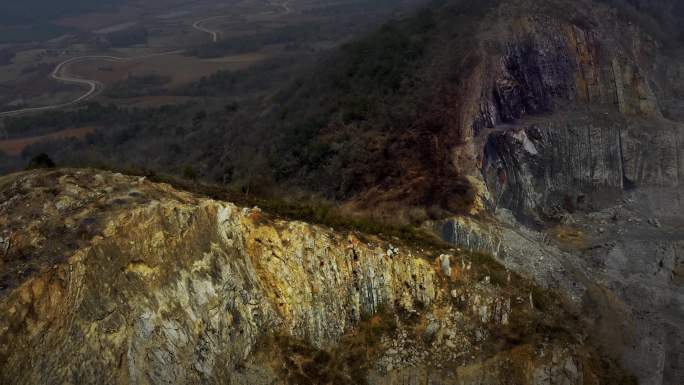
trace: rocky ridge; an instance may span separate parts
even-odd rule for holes
[[[413,384],[431,382],[462,384],[488,383],[571,384],[613,383],[618,372],[601,365],[601,355],[584,340],[581,328],[554,298],[479,255],[457,251],[439,255],[404,244],[351,233],[343,234],[318,226],[270,217],[256,208],[248,209],[174,190],[170,186],[113,173],[78,170],[54,170],[11,175],[0,179],[0,221],[3,243],[0,307],[4,315],[0,321],[0,383],[27,384],[87,383],[136,384],[199,383],[233,384],[317,383]]]
[[[0,383],[11,383],[20,377],[25,384],[90,383],[135,384],[198,383],[258,384],[263,383],[350,383],[403,384],[430,381],[459,384],[508,383],[512,372],[518,383],[578,384],[602,382],[610,373],[597,365],[599,354],[571,330],[564,332],[566,312],[552,299],[517,276],[464,252],[436,256],[427,251],[356,234],[341,234],[314,225],[271,218],[256,208],[248,209],[179,192],[166,185],[106,172],[66,170],[29,172],[0,179],[3,250],[0,308],[5,315],[0,322]]]

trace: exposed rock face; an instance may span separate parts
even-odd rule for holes
[[[511,123],[523,117],[554,111],[557,105],[578,103],[613,108],[624,114],[657,117],[661,116],[656,95],[651,85],[661,71],[654,66],[653,56],[657,54],[658,42],[610,10],[581,1],[574,4],[552,1],[537,7],[523,1],[512,1],[497,7],[498,17],[494,20],[495,26],[486,25],[481,44],[484,48],[483,58],[475,74],[483,84],[478,109],[466,110],[466,124],[472,120],[475,134],[485,127],[492,128],[501,123]],[[672,85],[662,83],[662,88],[671,89]]]
[[[484,150],[485,159],[483,169],[494,205],[510,208],[521,214],[534,215],[535,211],[548,211],[559,206],[575,206],[583,204],[577,201],[578,197],[598,191],[615,192],[641,187],[654,186],[678,188],[684,175],[684,164],[680,154],[684,144],[684,127],[675,123],[655,122],[647,128],[646,123],[636,125],[624,122],[624,127],[614,123],[603,126],[602,117],[598,117],[592,122],[577,122],[561,124],[550,122],[542,126],[534,124],[525,128],[512,129],[491,134]],[[648,129],[657,130],[659,135],[645,134]]]
[[[587,319],[595,325],[593,337],[622,360],[622,365],[638,376],[641,384],[677,384],[684,374],[684,362],[680,353],[684,348],[684,342],[680,336],[684,335],[684,294],[682,277],[684,237],[681,230],[684,226],[681,203],[667,212],[654,203],[653,208],[644,209],[644,192],[631,192],[626,203],[592,213],[583,212],[567,216],[558,228],[541,232],[528,229],[518,224],[506,210],[500,209],[497,222],[479,223],[473,219],[458,218],[431,225],[435,231],[442,234],[443,239],[464,248],[491,253],[508,268],[532,278],[541,284],[561,291],[580,308]],[[662,199],[660,205],[681,201],[682,194],[667,194],[650,191],[645,194]]]
[[[675,102],[684,83],[679,75],[679,62],[661,54],[659,42],[613,9],[582,1],[572,5],[554,1],[534,7],[523,0],[497,6],[497,16],[483,30],[480,43],[482,60],[474,74],[474,100],[464,109],[465,141],[476,145],[468,145],[457,151],[472,152],[471,158],[478,159],[471,171],[474,175],[482,172],[493,206],[511,208],[518,214],[533,216],[563,204],[566,195],[573,199],[579,194],[600,190],[612,192],[644,186],[678,187],[682,179],[684,162],[680,154],[684,140],[684,124],[665,119],[662,110],[667,109],[667,117],[677,119],[679,108]]]
[[[671,47],[665,54],[662,41],[648,33],[649,26],[598,3],[550,1],[532,3],[521,0],[497,5],[479,35],[481,61],[467,84],[471,99],[463,110],[464,145],[455,149],[454,166],[483,181],[482,201],[487,210],[478,218],[455,218],[425,225],[445,240],[462,248],[491,254],[510,269],[566,294],[594,324],[595,338],[620,358],[624,367],[635,372],[641,384],[679,384],[684,377],[683,344],[679,336],[684,335],[684,293],[681,282],[684,176],[684,133],[682,101],[683,81],[680,54]],[[674,10],[676,1],[631,1],[642,9]]]
[[[585,208],[573,214],[564,214],[561,225],[545,231],[534,231],[520,225],[506,209],[498,209],[496,221],[481,222],[466,218],[457,218],[430,225],[446,241],[464,248],[494,254],[507,268],[535,279],[540,284],[557,289],[573,300],[595,327],[595,338],[622,360],[623,366],[637,374],[641,384],[677,384],[684,374],[684,362],[680,353],[684,348],[684,342],[680,337],[684,332],[684,296],[682,276],[684,261],[682,257],[684,219],[683,192],[679,189],[653,187],[629,192],[623,202],[604,209],[592,211]]]
[[[568,299],[575,303],[580,303],[587,289],[585,284],[578,284],[578,281],[586,283],[587,279],[576,266],[574,256],[561,250],[548,242],[547,234],[529,229],[519,224],[508,210],[500,209],[497,214],[497,221],[482,222],[471,218],[458,217],[426,224],[427,228],[438,234],[444,240],[463,249],[492,255],[507,268],[515,272],[525,275],[544,287],[559,291]]]
[[[353,383],[402,384],[430,381],[450,384],[507,383],[511,372],[520,384],[578,384],[607,382],[609,373],[594,365],[598,356],[589,346],[537,330],[538,320],[561,326],[569,317],[552,302],[542,311],[530,307],[527,298],[532,289],[520,278],[492,282],[493,269],[482,270],[467,254],[445,255],[433,263],[422,252],[403,245],[392,246],[380,240],[340,234],[309,224],[272,219],[260,211],[200,198],[140,179],[115,174],[80,171],[43,171],[10,176],[0,179],[3,285],[0,297],[0,382],[19,384],[97,383],[128,384],[210,383],[223,384],[318,383]],[[362,346],[366,361],[359,356],[339,364],[324,351],[345,351],[342,342],[354,336],[356,326],[368,324],[372,331],[387,322],[393,323],[374,344]],[[294,350],[287,343],[263,343],[275,335],[305,344]],[[340,379],[315,366],[339,368]],[[311,365],[294,364],[311,360],[306,350],[318,352]],[[508,346],[499,336],[509,334],[516,342]]]

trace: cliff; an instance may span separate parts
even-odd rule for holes
[[[181,383],[250,384],[290,383],[294,384],[353,383],[384,384],[442,383],[447,384],[584,384],[617,383],[619,372],[586,339],[581,324],[554,297],[481,255],[453,250],[428,250],[363,234],[341,233],[316,225],[276,218],[255,208],[249,209],[196,196],[140,178],[78,169],[28,172],[0,178],[1,279],[0,296],[0,383],[6,384],[158,384]]]
[[[682,284],[683,207],[682,196],[684,126],[681,113],[681,48],[664,32],[671,17],[681,17],[672,1],[633,2],[642,8],[629,8],[621,1],[607,2],[619,7],[615,8],[599,2],[539,2],[535,7],[521,0],[500,5],[483,31],[479,46],[483,58],[469,81],[470,104],[466,104],[463,128],[466,143],[452,150],[459,155],[453,164],[485,185],[479,190],[484,214],[474,218],[458,217],[426,224],[453,245],[494,254],[502,264],[546,286],[558,288],[580,308],[595,332],[592,337],[638,377],[640,385],[678,384],[684,376],[683,350],[684,320]],[[660,24],[654,24],[648,11],[658,11]]]
[[[571,5],[561,2],[546,2],[534,8],[521,0],[499,6],[498,14],[484,30],[480,45],[482,60],[469,83],[472,99],[464,108],[464,140],[467,144],[454,151],[468,153],[474,161],[468,166],[458,165],[463,171],[484,178],[491,206],[509,208],[520,216],[548,215],[567,198],[598,191],[613,193],[648,186],[676,188],[680,186],[684,165],[680,154],[684,137],[684,125],[669,110],[672,95],[677,93],[682,84],[675,74],[680,62],[662,49],[663,43],[647,32],[643,24],[633,22],[616,9],[583,2]]]

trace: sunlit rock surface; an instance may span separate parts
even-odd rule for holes
[[[562,309],[555,298],[485,258],[453,250],[453,254],[438,254],[396,241],[391,245],[380,239],[272,217],[255,208],[249,209],[195,196],[138,178],[96,171],[58,170],[17,174],[0,179],[0,227],[3,243],[1,264],[0,321],[0,382],[16,384],[178,384],[182,383],[257,384],[287,383],[454,384],[504,383],[539,384],[584,384],[607,383],[623,374],[600,363],[603,358],[585,339],[576,317]]]

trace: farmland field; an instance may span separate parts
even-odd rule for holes
[[[18,156],[27,146],[44,140],[48,140],[72,138],[81,138],[95,130],[95,127],[80,127],[78,128],[68,129],[50,134],[32,137],[17,139],[0,140],[0,151],[11,156]]]

